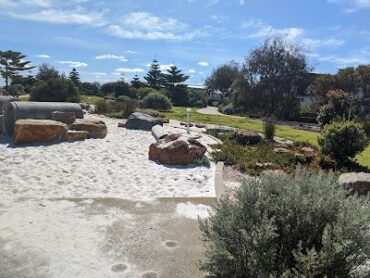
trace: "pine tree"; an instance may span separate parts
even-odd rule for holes
[[[26,61],[23,59],[27,56],[20,52],[16,52],[9,50],[7,51],[0,51],[0,72],[1,76],[5,79],[5,90],[8,91],[9,83],[9,79],[11,79],[17,76],[17,72],[21,71],[30,70],[34,68],[34,66],[30,66],[31,61]]]
[[[155,58],[150,66],[150,69],[146,76],[144,78],[147,82],[149,87],[153,88],[157,90],[163,85],[163,75],[160,69],[160,66],[157,60]]]
[[[184,106],[188,104],[188,95],[187,88],[186,84],[183,83],[190,78],[186,75],[181,72],[183,71],[179,69],[175,66],[171,66],[170,69],[167,70],[167,74],[164,75],[166,88],[168,89],[171,96],[172,103],[175,105]]]
[[[141,87],[142,86],[142,82],[141,82],[139,77],[136,73],[135,75],[131,81],[131,85],[133,88],[137,88],[137,89]]]
[[[174,65],[167,70],[167,74],[164,75],[164,77],[166,81],[166,86],[170,91],[174,89],[178,85],[182,85],[185,81],[189,79],[189,76],[185,76],[187,75],[180,73],[183,71],[179,69]]]
[[[80,76],[77,70],[75,69],[77,68],[73,68],[69,75],[69,79],[72,81],[75,86],[79,88],[81,84],[80,77]]]

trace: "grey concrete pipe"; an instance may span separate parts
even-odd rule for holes
[[[52,119],[52,112],[56,111],[63,112],[74,112],[77,119],[78,118],[83,118],[84,114],[82,109],[80,105],[76,103],[49,102],[25,102],[15,101],[7,103],[4,109],[4,122],[5,130],[7,135],[12,136],[13,134],[15,122],[20,119]]]
[[[10,96],[0,96],[0,115],[4,114],[3,113],[3,110],[8,102],[19,100],[15,98]]]

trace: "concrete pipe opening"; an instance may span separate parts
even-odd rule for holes
[[[80,105],[75,103],[48,102],[25,102],[16,101],[7,103],[4,109],[4,121],[5,131],[8,136],[13,136],[15,122],[20,119],[52,119],[52,112],[58,111],[61,112],[74,112],[77,119],[78,118],[83,118],[84,116],[83,111]]]
[[[0,115],[2,115],[4,109],[7,104],[8,103],[12,101],[16,101],[19,100],[15,98],[10,96],[0,96]]]

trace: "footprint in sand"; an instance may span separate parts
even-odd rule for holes
[[[112,272],[122,272],[126,270],[127,268],[128,267],[124,264],[116,264],[112,266],[111,269]]]
[[[157,278],[158,276],[156,272],[152,271],[149,271],[142,273],[140,277],[143,278]]]
[[[177,246],[178,245],[176,241],[168,240],[166,241],[165,242],[165,246],[171,248],[173,248]]]

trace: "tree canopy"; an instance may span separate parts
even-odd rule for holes
[[[9,50],[5,51],[0,51],[0,72],[1,76],[5,79],[5,90],[8,90],[9,83],[9,79],[11,79],[17,76],[18,76],[17,72],[20,72],[33,69],[34,67],[35,66],[30,66],[31,62],[25,60],[26,56],[20,52],[13,51]]]
[[[164,77],[160,69],[160,66],[157,60],[155,59],[154,59],[150,66],[150,70],[149,71],[144,78],[147,82],[149,87],[151,87],[157,90],[160,89],[163,84],[163,81]]]

